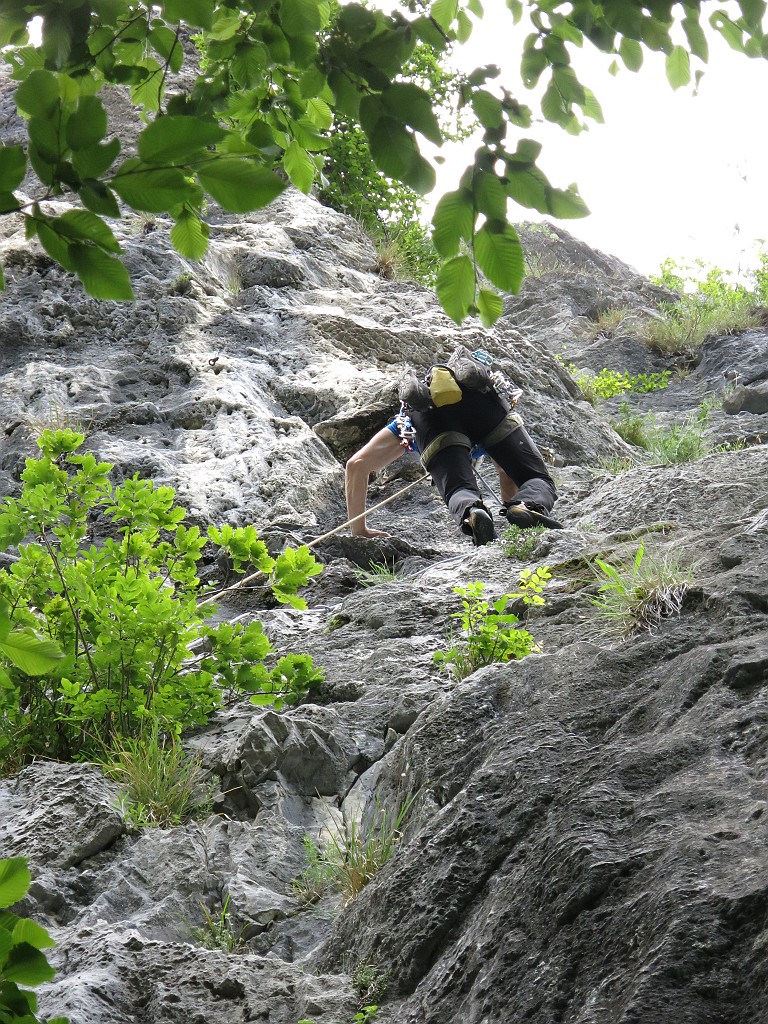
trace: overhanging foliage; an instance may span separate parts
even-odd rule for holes
[[[424,194],[435,186],[435,170],[419,149],[419,136],[439,144],[441,135],[432,97],[420,85],[403,79],[403,69],[419,41],[441,52],[453,42],[465,42],[483,11],[480,0],[437,0],[424,12],[415,4],[388,14],[351,3],[332,20],[329,0],[164,0],[156,6],[129,0],[4,0],[0,14],[0,40],[17,82],[16,103],[27,124],[28,144],[0,146],[0,213],[21,212],[31,236],[96,298],[129,299],[133,294],[119,244],[104,218],[118,218],[123,207],[173,216],[172,244],[188,259],[201,259],[209,240],[203,213],[206,194],[230,212],[242,213],[267,205],[291,182],[306,193],[320,173],[334,112],[362,125],[375,163],[385,174]],[[531,129],[534,113],[505,87],[494,87],[500,69],[487,65],[468,74],[459,96],[482,124],[483,140],[459,185],[438,206],[434,218],[436,248],[449,262],[437,281],[440,301],[455,321],[477,312],[488,325],[500,315],[501,303],[482,279],[510,292],[518,289],[524,272],[519,239],[509,221],[509,201],[557,218],[581,217],[588,212],[576,188],[554,189],[537,164],[541,146],[519,135]],[[528,90],[543,84],[540,114],[573,134],[584,128],[584,119],[602,120],[599,102],[572,70],[569,51],[588,42],[634,71],[641,67],[644,48],[665,53],[668,79],[675,89],[691,81],[691,57],[705,63],[709,53],[701,21],[710,7],[709,22],[733,48],[753,58],[768,55],[763,0],[741,0],[734,18],[714,3],[661,0],[572,0],[505,0],[511,18],[510,37],[526,12],[532,30],[520,41],[522,83]],[[104,86],[126,86],[143,122],[136,156],[124,156],[120,138],[110,135],[106,108],[99,94]],[[183,37],[198,31],[205,44],[205,65],[182,91],[167,87],[184,63]],[[43,199],[75,193],[83,208],[59,216],[43,211]],[[26,25],[34,15],[43,18],[42,44],[31,46]],[[30,169],[37,181],[31,201],[17,193]]]

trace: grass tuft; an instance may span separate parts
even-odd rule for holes
[[[646,553],[645,544],[641,543],[633,559],[614,565],[598,558],[593,565],[598,583],[598,596],[593,599],[602,633],[609,637],[623,640],[635,633],[644,631],[653,632],[663,619],[679,615],[692,578],[692,570],[683,566],[676,556],[653,557]]]

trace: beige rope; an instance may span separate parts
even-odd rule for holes
[[[360,514],[351,518],[339,526],[315,539],[305,547],[311,548],[340,532],[350,525],[365,517],[372,512],[390,503],[429,477],[429,473],[424,473],[421,477],[407,485],[389,497],[376,504]],[[261,576],[267,575],[260,570],[239,580],[234,584],[206,598],[197,605],[198,608],[214,601],[225,594],[240,588],[246,584]]]

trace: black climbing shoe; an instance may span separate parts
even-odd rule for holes
[[[541,526],[550,529],[564,529],[563,524],[542,511],[528,507],[521,503],[506,505],[503,512],[509,523],[523,529]]]
[[[475,546],[483,546],[492,542],[495,538],[495,531],[492,518],[485,508],[479,506],[475,506],[469,510],[465,523],[469,528]]]

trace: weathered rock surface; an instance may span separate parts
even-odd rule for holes
[[[492,597],[514,589],[522,565],[496,545],[473,550],[425,484],[371,518],[394,535],[380,542],[336,536],[318,546],[327,569],[309,591],[309,611],[263,610],[256,594],[233,593],[221,613],[260,616],[278,649],[308,650],[327,672],[316,701],[280,714],[237,704],[188,739],[217,781],[211,817],[175,829],[129,832],[116,789],[95,767],[37,763],[0,782],[0,855],[27,855],[35,882],[22,908],[53,931],[58,976],[40,992],[43,1013],[69,1015],[74,1024],[176,1021],[349,1024],[362,996],[350,980],[361,962],[389,981],[377,1017],[388,1024],[567,1022],[587,1024],[762,1024],[768,1013],[768,855],[765,842],[768,663],[768,469],[764,401],[766,334],[709,340],[689,376],[632,402],[667,422],[682,422],[711,393],[726,399],[709,428],[745,445],[681,467],[639,467],[615,477],[599,465],[630,453],[602,410],[589,407],[554,354],[580,343],[571,322],[610,299],[647,307],[665,297],[618,261],[591,252],[558,230],[554,261],[587,261],[584,279],[559,286],[556,266],[546,274],[552,301],[525,292],[494,331],[452,325],[424,288],[379,279],[373,250],[354,224],[293,192],[248,219],[217,218],[207,260],[191,266],[167,248],[164,223],[125,221],[120,234],[139,296],[133,305],[92,301],[21,234],[13,218],[0,218],[0,244],[9,288],[2,296],[0,490],[13,495],[39,426],[84,424],[90,447],[119,468],[171,484],[198,523],[253,522],[272,545],[313,538],[343,522],[343,459],[391,415],[396,378],[406,365],[424,366],[459,342],[491,351],[526,390],[521,411],[553,464],[565,529],[540,537],[529,560],[553,571],[546,604],[529,616],[544,653],[454,682],[432,664],[458,603],[454,588],[482,579]],[[291,884],[306,864],[302,841],[418,794],[394,857],[351,905],[328,897],[314,910],[297,901]],[[622,644],[606,640],[595,619],[593,558],[632,557],[642,539],[653,553],[691,565],[692,583],[679,616]],[[246,940],[246,952],[230,956],[194,944],[192,930],[227,899]],[[407,457],[373,482],[371,500],[388,496],[421,472]],[[668,368],[632,341],[612,367],[636,373]],[[361,589],[355,567],[386,560],[400,571],[390,583]],[[610,365],[601,351],[582,365]]]

